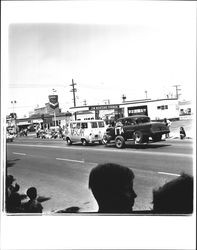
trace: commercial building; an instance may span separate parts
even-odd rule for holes
[[[114,119],[122,117],[130,116],[138,114],[143,114],[149,116],[153,120],[161,120],[165,118],[170,119],[179,119],[179,103],[177,98],[169,98],[165,99],[158,99],[154,100],[148,99],[129,101],[122,103],[117,104],[97,105],[71,107],[70,112],[77,115],[77,120],[81,120],[85,119],[84,116],[85,113],[88,112],[88,119],[109,119],[113,117]]]
[[[91,105],[72,107],[66,112],[61,112],[59,106],[57,94],[49,97],[49,103],[46,103],[44,107],[37,108],[33,110],[28,118],[16,119],[16,117],[7,116],[7,125],[11,128],[18,126],[19,131],[24,128],[30,128],[34,129],[38,125],[44,128],[48,128],[60,126],[62,127],[65,126],[68,121],[73,120],[80,120],[103,119],[108,123],[121,117],[125,117],[140,114],[148,115],[152,120],[162,120],[165,118],[172,120],[177,120],[183,117],[191,118],[193,113],[191,101],[180,101],[176,98],[157,99],[153,100],[149,99],[145,99],[129,101],[125,101],[122,103],[99,105]],[[53,103],[50,102],[52,100]]]

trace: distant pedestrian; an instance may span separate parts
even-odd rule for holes
[[[170,127],[172,123],[171,122],[169,119],[164,118],[164,122],[167,128],[170,130]],[[170,137],[168,132],[166,135],[166,138],[169,138]]]
[[[37,199],[37,189],[34,187],[30,187],[29,189],[28,187],[27,193],[26,191],[28,198],[29,196],[29,201],[24,204],[24,209],[26,213],[42,213],[43,208],[41,204]]]
[[[108,163],[104,164],[101,164],[92,169],[89,176],[89,186],[98,204],[99,208],[98,213],[132,213],[132,208],[134,204],[135,199],[137,196],[133,188],[134,173],[130,168],[116,164],[112,163]]]
[[[180,127],[180,139],[184,139],[186,137],[186,133],[183,127]]]

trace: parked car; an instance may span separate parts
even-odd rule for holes
[[[101,145],[102,143],[103,136],[106,130],[106,126],[104,121],[102,120],[88,120],[86,121],[74,121],[70,122],[66,128],[63,132],[63,139],[66,140],[67,144],[70,145],[74,142],[81,142],[84,146],[88,144],[89,143],[99,142]]]
[[[117,148],[123,148],[125,145],[125,141],[130,140],[134,140],[134,144],[148,143],[150,136],[154,142],[161,141],[162,135],[170,132],[169,129],[164,123],[160,122],[152,122],[148,116],[142,115],[134,115],[136,116],[132,116],[118,119],[114,127],[110,127],[106,129],[106,132],[103,138],[103,142],[106,146],[111,140],[115,141],[115,144]]]

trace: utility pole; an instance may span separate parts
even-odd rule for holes
[[[182,86],[180,85],[174,85],[172,86],[176,88],[176,98],[178,99],[181,94],[179,94],[179,92],[181,89],[177,87]]]
[[[72,86],[72,90],[69,91],[74,93],[73,94],[74,107],[76,107],[76,101],[75,92],[77,92],[77,89],[75,88],[76,82],[75,84],[73,78],[72,80],[72,84],[69,86]],[[77,119],[76,112],[75,113],[75,121]]]
[[[75,92],[77,92],[77,89],[75,88],[76,82],[75,84],[73,78],[72,80],[72,84],[69,86],[72,86],[72,90],[69,91],[74,93],[73,94],[74,107],[76,107],[76,101]]]

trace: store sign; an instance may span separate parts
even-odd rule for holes
[[[148,115],[148,110],[146,104],[145,106],[141,106],[129,107],[128,110],[128,114],[129,116],[138,115]]]
[[[54,109],[58,107],[59,107],[58,99],[58,95],[49,95],[49,104],[52,109]]]
[[[115,109],[119,108],[119,105],[102,105],[98,106],[93,106],[89,107],[89,110],[104,110]]]

